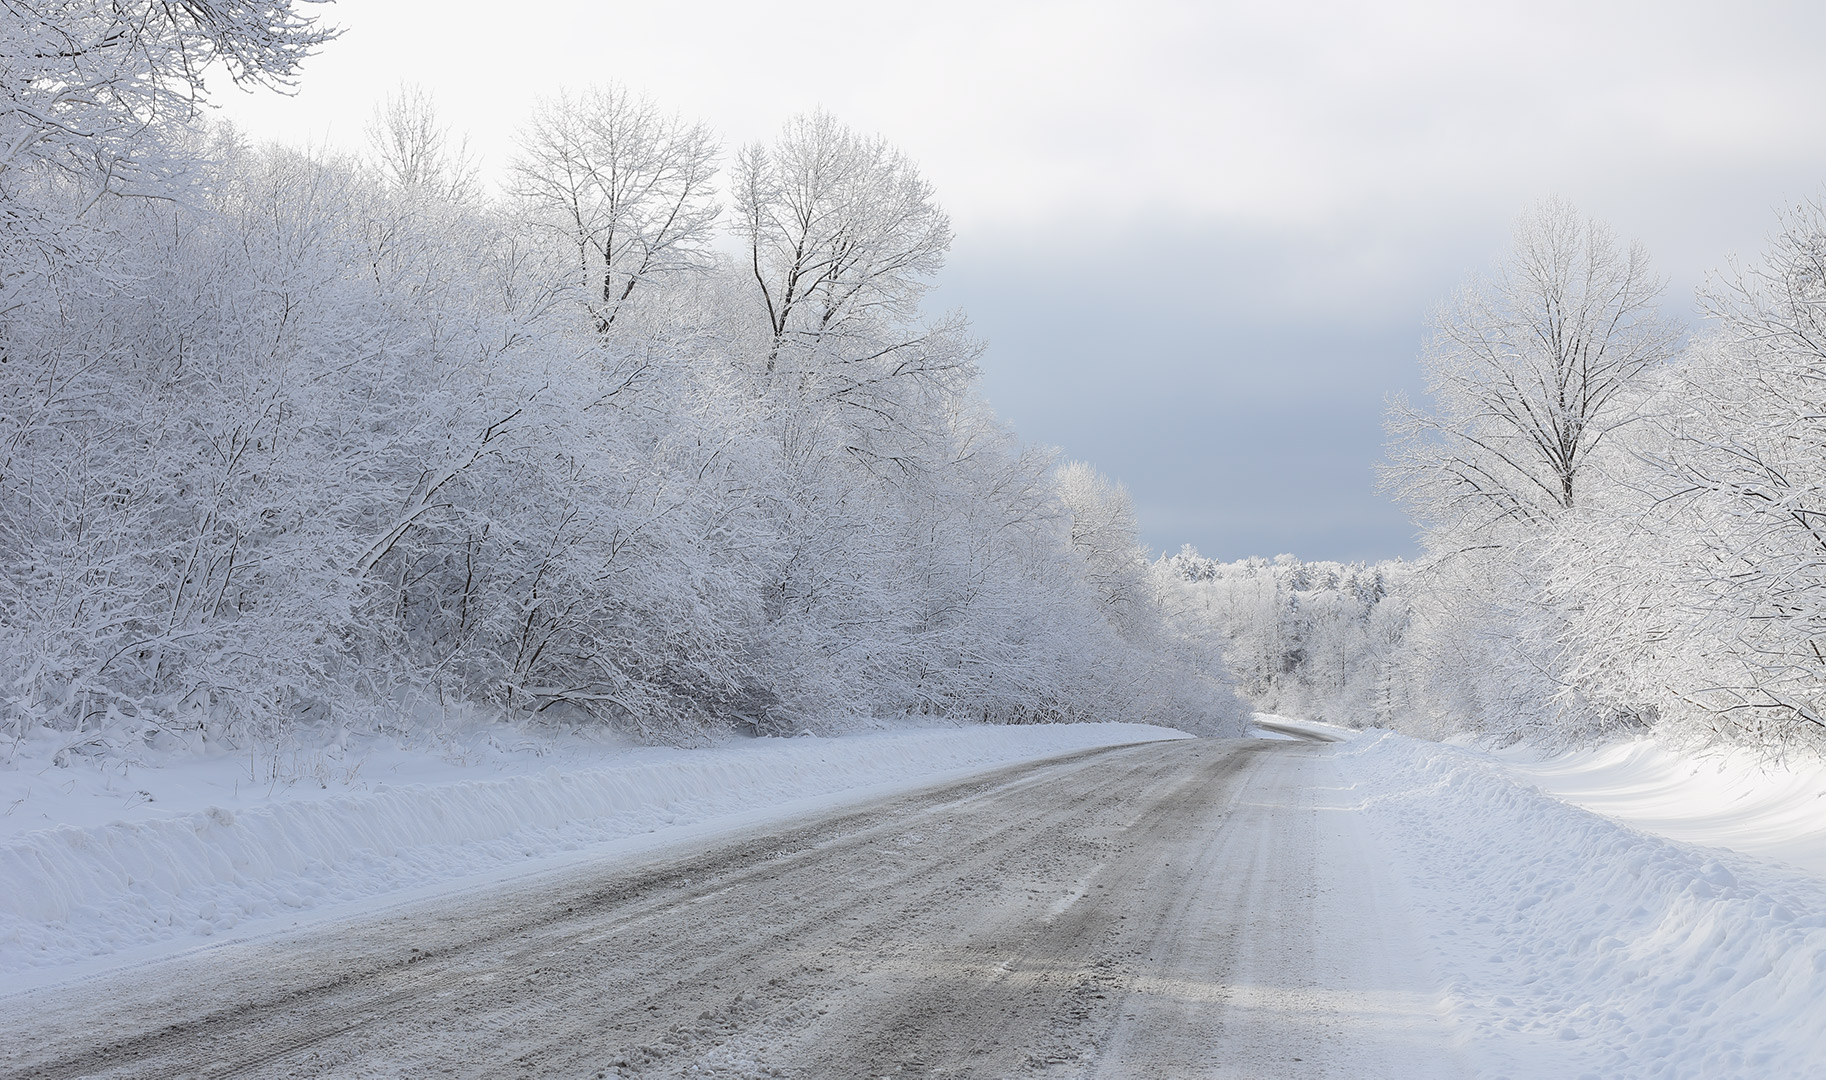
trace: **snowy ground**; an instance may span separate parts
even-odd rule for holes
[[[1340,749],[1340,766],[1355,777],[1362,808],[1409,890],[1453,1019],[1489,1076],[1692,1077],[1826,1077],[1826,883],[1810,853],[1817,851],[1821,787],[1814,769],[1768,771],[1746,757],[1688,761],[1650,745],[1625,746],[1552,758],[1522,750],[1493,756],[1382,733],[1367,733]]]
[[[1826,880],[1826,761],[1803,757],[1777,761],[1755,749],[1718,749],[1696,754],[1676,752],[1653,740],[1643,739],[1579,751],[1545,754],[1523,745],[1491,756],[1521,778],[1562,799],[1664,837],[1783,861]]]
[[[245,791],[226,763],[116,777],[74,768],[7,777],[20,793],[0,844],[0,1002],[23,1026],[0,1025],[0,1077],[9,1053],[32,1075],[179,1075],[206,1053],[252,1075],[408,1075],[435,1058],[462,1074],[491,1069],[500,1027],[526,1062],[562,1060],[609,1075],[850,1076],[878,1064],[959,1076],[1477,1077],[1522,1080],[1826,1076],[1826,887],[1818,816],[1826,770],[1729,755],[1690,759],[1644,743],[1549,757],[1523,749],[1498,754],[1260,715],[1257,741],[1166,743],[982,773],[996,765],[1175,734],[1126,726],[919,731],[678,750],[476,744],[455,764],[373,751],[356,777]],[[45,829],[44,813],[84,822]]]
[[[751,824],[759,815],[803,813],[961,774],[1095,746],[1185,737],[1169,729],[1131,724],[907,729],[831,738],[742,740],[709,749],[638,748],[516,735],[511,729],[476,731],[432,749],[402,748],[384,740],[294,755],[286,762],[230,755],[173,758],[158,768],[120,763],[53,765],[54,750],[0,777],[0,990],[37,984],[123,960],[140,960],[228,935],[249,937],[393,899],[606,854],[605,844],[662,844],[698,832]]]

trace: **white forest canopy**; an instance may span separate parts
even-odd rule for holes
[[[977,345],[960,317],[925,318],[917,302],[942,265],[950,226],[913,161],[822,113],[787,121],[778,138],[734,156],[734,206],[717,205],[717,175],[728,163],[712,132],[618,86],[575,89],[546,101],[527,120],[510,190],[492,197],[426,95],[408,88],[376,109],[367,157],[256,147],[195,117],[206,71],[283,84],[328,36],[303,4],[4,3],[9,13],[0,208],[13,223],[0,250],[7,299],[0,334],[0,734],[55,729],[75,754],[170,740],[275,741],[311,729],[404,725],[475,710],[531,722],[605,724],[646,739],[686,740],[731,729],[773,734],[918,717],[999,722],[1153,719],[1194,730],[1235,731],[1241,710],[1218,655],[1174,626],[1119,487],[1017,440],[975,393]],[[745,255],[720,257],[711,241],[728,229]]]

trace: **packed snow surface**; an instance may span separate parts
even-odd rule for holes
[[[24,971],[165,945],[186,945],[232,930],[239,934],[280,927],[307,910],[333,909],[564,855],[588,854],[611,841],[780,808],[806,808],[956,774],[1098,746],[1186,737],[1178,731],[1146,725],[1113,723],[901,730],[829,738],[759,739],[693,750],[512,743],[503,731],[448,745],[438,755],[380,747],[357,755],[344,746],[274,769],[275,762],[246,758],[185,759],[166,768],[50,764],[0,772],[0,981],[18,983]]]
[[[1729,848],[1747,836],[1779,835],[1796,799],[1770,791],[1753,800],[1758,810],[1708,819],[1706,811],[1685,816],[1681,840],[1646,832],[1625,821],[1651,819],[1679,800],[1652,783],[1604,791],[1587,764],[1605,760],[1620,768],[1634,753],[1638,766],[1616,774],[1643,776],[1642,763],[1668,760],[1634,750],[1555,763],[1537,757],[1530,768],[1542,779],[1586,775],[1581,797],[1605,813],[1574,806],[1532,784],[1520,765],[1460,748],[1375,732],[1340,747],[1340,764],[1357,779],[1363,808],[1390,854],[1431,940],[1432,961],[1447,983],[1447,1005],[1491,1076],[1626,1078],[1818,1077],[1826,1074],[1826,880],[1801,868]],[[1539,1063],[1557,1058],[1564,1064],[1543,1071]]]

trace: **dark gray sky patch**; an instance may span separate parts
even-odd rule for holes
[[[1299,254],[1301,244],[1204,228],[1164,238],[1131,236],[1061,251],[1042,244],[960,245],[934,304],[962,306],[988,344],[983,385],[990,402],[1028,438],[1052,445],[1125,481],[1136,500],[1146,542],[1157,550],[1176,550],[1183,542],[1220,557],[1293,551],[1327,558],[1370,559],[1414,554],[1411,530],[1399,511],[1376,493],[1373,466],[1381,454],[1381,407],[1388,392],[1413,388],[1427,298],[1457,280],[1456,268],[1354,269],[1348,252]],[[1139,256],[1148,273],[1097,274],[1096,267],[1122,267]],[[1303,273],[1326,280],[1327,287],[1304,297],[1298,279]]]

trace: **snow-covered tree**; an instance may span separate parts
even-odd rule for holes
[[[1576,674],[1581,659],[1567,649],[1566,618],[1583,597],[1547,588],[1564,546],[1611,497],[1617,470],[1603,467],[1628,458],[1627,438],[1656,374],[1673,353],[1680,331],[1657,307],[1662,287],[1640,245],[1620,246],[1609,230],[1558,199],[1533,208],[1518,222],[1512,256],[1488,279],[1473,279],[1439,315],[1421,361],[1432,406],[1424,409],[1397,398],[1390,411],[1390,459],[1383,472],[1386,487],[1405,502],[1423,528],[1430,563],[1415,581],[1411,634],[1457,660],[1428,667],[1432,692],[1412,702],[1434,724],[1457,724],[1500,733],[1541,724],[1568,733],[1634,722],[1634,704],[1586,695]]]
[[[1817,644],[1826,628],[1826,470],[1817,453],[1826,436],[1819,405],[1826,365],[1826,211],[1816,201],[1788,211],[1762,263],[1726,278],[1705,300],[1714,324],[1665,379],[1649,410],[1653,421],[1634,438],[1630,495],[1565,549],[1556,589],[1581,596],[1568,637],[1590,685],[1722,735],[1765,742],[1826,730],[1826,663]]]
[[[719,145],[706,126],[663,113],[654,103],[616,84],[563,93],[540,102],[519,137],[520,152],[513,165],[515,194],[527,207],[527,221],[570,249],[578,270],[585,306],[598,331],[606,333],[638,289],[666,276],[705,268],[719,211],[714,186]]]
[[[301,9],[314,0],[284,0],[255,4],[224,0],[4,0],[5,19],[0,21],[0,58],[7,76],[0,84],[0,177],[40,161],[81,177],[82,185],[99,190],[131,190],[166,173],[173,163],[160,155],[156,140],[166,129],[194,119],[203,100],[206,74],[216,68],[238,83],[290,86],[303,60],[334,35]]]
[[[482,195],[479,163],[470,153],[466,139],[453,136],[450,127],[441,121],[434,99],[423,87],[408,84],[400,87],[375,108],[365,130],[374,164],[388,185],[459,205],[471,204]]]
[[[1646,373],[1670,357],[1680,331],[1656,306],[1663,288],[1639,243],[1621,249],[1607,226],[1585,218],[1565,201],[1549,200],[1532,209],[1517,225],[1513,254],[1490,279],[1474,279],[1438,315],[1421,361],[1432,408],[1417,407],[1398,397],[1390,411],[1391,451],[1385,477],[1419,520],[1435,530],[1461,530],[1467,545],[1490,543],[1510,526],[1539,529],[1579,502],[1595,453],[1632,419],[1630,391]]]
[[[830,340],[867,339],[882,324],[909,324],[918,317],[918,304],[950,246],[950,224],[912,162],[880,138],[859,135],[822,111],[792,119],[772,145],[752,144],[739,153],[734,176],[736,228],[747,248],[746,267],[753,276],[773,340],[769,353],[770,371],[786,347],[813,352]],[[853,345],[837,344],[839,353],[859,353]]]

